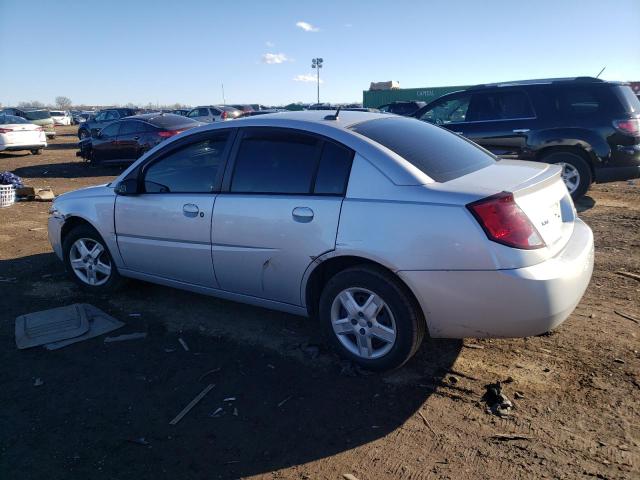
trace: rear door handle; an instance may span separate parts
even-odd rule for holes
[[[514,128],[513,133],[526,133],[530,131],[530,129],[515,129]]]
[[[184,205],[183,206],[183,213],[188,217],[195,217],[199,214],[199,209],[197,205],[193,204],[186,204]]]
[[[307,223],[312,221],[314,217],[314,213],[312,209],[307,207],[295,207],[292,212],[293,219],[298,222],[303,223]]]

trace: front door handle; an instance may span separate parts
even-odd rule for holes
[[[521,134],[522,133],[526,133],[530,131],[530,129],[515,129],[514,128],[513,133]]]
[[[314,213],[312,209],[307,207],[295,207],[292,212],[293,219],[298,222],[303,223],[307,223],[312,221],[314,217]]]
[[[193,204],[186,204],[184,205],[183,206],[183,213],[188,217],[195,217],[199,214],[199,209],[197,205]]]

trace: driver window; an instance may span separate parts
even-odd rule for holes
[[[445,125],[451,123],[459,123],[467,121],[466,116],[470,101],[470,95],[464,96],[445,99],[437,103],[430,109],[423,114],[420,118],[422,120],[439,125]]]
[[[120,125],[118,122],[116,122],[109,125],[101,130],[100,133],[103,138],[116,137],[118,134],[119,129]]]
[[[186,145],[172,152],[153,163],[147,168],[144,177],[145,193],[210,193],[215,191],[218,176],[222,173],[223,154],[229,136],[228,132],[221,132],[209,138]]]
[[[95,121],[99,122],[104,121],[106,117],[106,113],[105,112],[101,112],[95,116]]]
[[[106,120],[117,120],[119,117],[117,113],[113,111],[110,111],[106,113]]]

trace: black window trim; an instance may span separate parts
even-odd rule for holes
[[[229,154],[233,145],[235,144],[235,138],[237,134],[237,128],[218,128],[187,136],[168,145],[148,158],[135,169],[130,172],[124,180],[135,178],[137,181],[138,191],[145,195],[169,195],[192,194],[215,195],[221,192],[222,179],[229,159]],[[225,133],[229,135],[224,151],[222,155],[221,164],[214,181],[214,189],[210,192],[146,192],[144,186],[144,178],[146,171],[150,165],[159,161],[168,155],[190,144],[206,140],[221,133]]]
[[[262,126],[248,126],[240,128],[235,138],[233,147],[230,153],[225,171],[220,193],[224,194],[239,195],[251,195],[294,196],[325,197],[337,197],[344,198],[347,192],[354,158],[356,152],[351,148],[329,137],[305,130],[286,127]],[[231,191],[231,186],[234,174],[239,149],[245,135],[249,132],[258,130],[262,132],[266,131],[285,132],[305,135],[315,137],[318,143],[315,148],[315,161],[314,172],[311,179],[309,191],[305,193],[269,192],[235,192]],[[315,193],[315,186],[325,143],[330,142],[351,152],[351,162],[349,166],[347,177],[342,193]]]

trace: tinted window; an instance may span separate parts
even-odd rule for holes
[[[40,120],[48,118],[50,118],[50,115],[48,111],[28,111],[30,112],[25,112],[25,118],[32,120]]]
[[[143,133],[148,131],[148,127],[145,123],[138,121],[124,121],[120,123],[120,135],[127,135],[137,133]]]
[[[106,112],[101,112],[97,114],[94,119],[96,122],[100,122],[105,120],[106,118]]]
[[[119,131],[120,125],[118,122],[113,122],[115,123],[110,124],[102,129],[100,132],[101,136],[106,138],[107,137],[113,137],[117,136]]]
[[[635,95],[632,89],[628,86],[617,86],[612,88],[616,93],[622,104],[623,108],[625,112],[630,113],[636,114],[640,112],[640,102],[639,97]]]
[[[532,118],[534,114],[529,100],[527,96],[523,91],[513,90],[509,90],[501,92],[482,92],[474,93],[468,109],[466,121],[479,121],[502,120],[525,118]]]
[[[420,120],[426,121],[440,125],[451,123],[466,121],[467,112],[471,96],[469,95],[455,97],[442,99],[436,103],[420,116]]]
[[[189,117],[195,117],[199,116],[199,109],[196,109],[191,111],[186,115]]]
[[[494,163],[493,157],[472,143],[455,134],[421,121],[402,117],[395,117],[372,120],[355,125],[352,130],[365,136],[388,148],[412,164],[437,182],[444,182],[478,170]]]
[[[0,114],[0,124],[25,124],[29,123],[28,121],[23,118],[16,116],[10,115]]]
[[[324,194],[341,195],[345,192],[349,176],[353,155],[352,151],[344,147],[329,142],[325,142],[322,148],[322,153],[316,179],[314,192],[318,194]]]
[[[292,132],[278,131],[256,131],[245,133],[237,155],[235,168],[231,188],[232,192],[305,194],[310,192],[312,180],[317,161],[317,151],[318,140],[312,136]]]
[[[183,116],[179,116],[171,114],[156,117],[148,121],[152,124],[157,127],[167,129],[184,129],[193,127],[199,125],[199,122]]]
[[[146,170],[144,176],[144,185],[146,193],[210,193],[215,191],[217,178],[222,167],[223,156],[228,137],[228,133],[224,132],[219,134],[214,137],[184,146],[153,163]]]
[[[117,112],[115,111],[110,111],[106,112],[105,120],[109,121],[110,120],[115,120],[119,118],[120,118]]]

